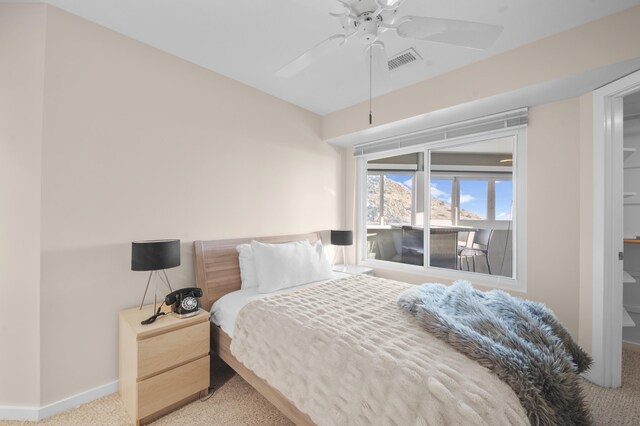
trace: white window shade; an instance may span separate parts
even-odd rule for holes
[[[358,157],[370,154],[388,151],[433,142],[437,142],[460,137],[505,129],[521,127],[528,125],[528,108],[524,108],[502,113],[501,113],[428,129],[392,137],[377,141],[354,146],[354,156]]]

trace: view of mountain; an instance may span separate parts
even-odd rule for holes
[[[411,224],[411,209],[412,203],[411,194],[411,190],[401,183],[397,182],[384,176],[384,202],[383,221],[381,224],[380,215],[380,175],[370,175],[367,180],[368,186],[368,198],[367,202],[368,224],[372,225],[389,224]],[[431,220],[451,220],[452,216],[451,205],[435,198],[431,196]],[[461,208],[460,215],[460,219],[465,220],[478,220],[482,219],[479,215]]]
[[[451,205],[444,202],[433,197],[431,197],[431,220],[451,220],[452,216],[451,209],[452,209]],[[460,220],[482,220],[481,216],[477,214],[464,209],[460,209]]]

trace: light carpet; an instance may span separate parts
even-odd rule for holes
[[[584,394],[593,416],[595,425],[620,426],[640,426],[640,352],[623,349],[622,356],[622,387],[614,389],[599,387],[587,381],[583,381]]]
[[[293,424],[248,384],[231,370],[227,368],[216,371],[213,379],[214,391],[211,397],[204,402],[196,401],[155,421],[153,425],[287,425]],[[593,415],[596,426],[640,426],[640,352],[623,350],[622,370],[623,384],[621,388],[613,389],[601,388],[584,380],[584,393]],[[99,399],[53,417],[37,422],[38,425],[68,425],[72,426],[99,425],[129,425],[124,407],[117,393]],[[0,422],[0,425],[9,426],[32,424],[31,422]]]

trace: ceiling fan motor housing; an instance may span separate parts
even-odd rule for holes
[[[372,43],[377,39],[379,31],[379,25],[382,20],[381,15],[375,16],[370,12],[366,12],[359,16],[356,22],[357,29],[360,38],[363,42],[368,43]]]

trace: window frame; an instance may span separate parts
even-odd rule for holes
[[[468,280],[478,285],[521,292],[526,292],[527,286],[526,226],[527,222],[527,187],[526,183],[527,169],[526,153],[527,137],[526,124],[518,127],[426,143],[368,154],[357,157],[356,170],[356,253],[357,263],[369,267],[414,274],[434,279],[454,281],[460,279]],[[372,160],[412,153],[424,152],[425,168],[422,178],[425,195],[423,201],[425,214],[423,224],[425,230],[430,228],[430,215],[425,212],[430,211],[431,150],[480,142],[509,137],[513,139],[513,146],[511,174],[513,207],[511,225],[512,235],[513,277],[507,277],[434,267],[429,266],[426,260],[430,258],[430,233],[424,232],[425,261],[423,266],[406,264],[366,258],[366,238],[367,232],[366,209],[366,189],[367,163]],[[494,221],[495,224],[503,223],[507,224],[511,221]],[[472,222],[477,225],[482,221]],[[418,177],[416,173],[414,184]]]

